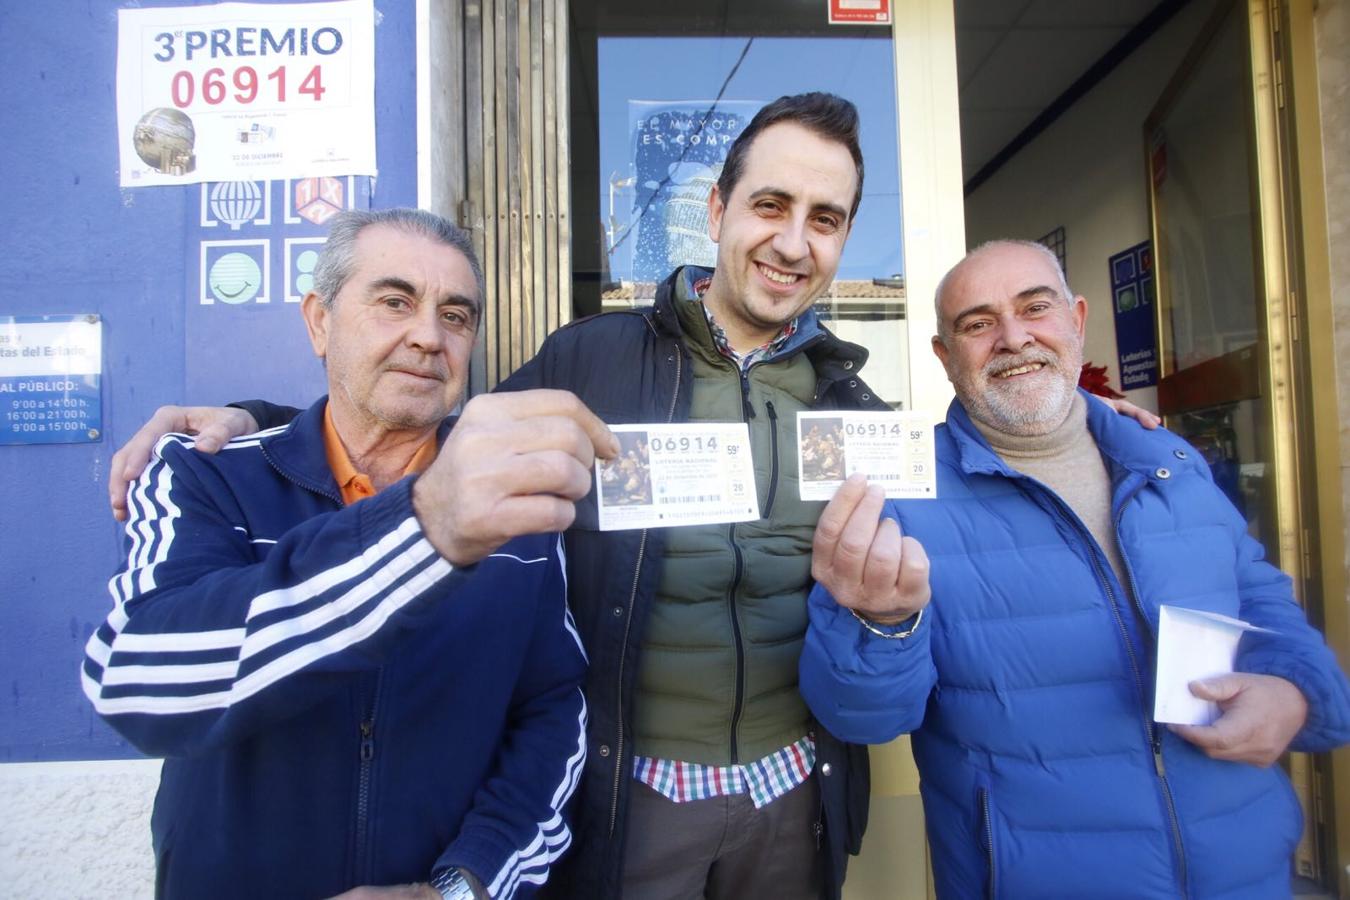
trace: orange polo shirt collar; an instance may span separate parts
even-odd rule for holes
[[[327,461],[341,492],[344,503],[349,506],[376,493],[374,486],[368,476],[355,469],[332,421],[331,403],[325,405],[323,434]],[[420,473],[426,469],[435,458],[437,449],[436,436],[434,432],[418,449],[403,472],[404,476]]]

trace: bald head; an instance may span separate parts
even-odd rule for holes
[[[932,347],[943,364],[963,406],[972,417],[998,431],[1018,435],[1045,434],[1062,423],[1070,408],[1081,367],[1086,301],[1070,293],[1057,258],[1042,245],[1019,241],[995,241],[977,247],[941,280],[935,296],[939,330]]]
[[[1057,256],[1046,245],[1036,242],[1011,239],[996,239],[982,244],[973,249],[959,262],[942,277],[935,290],[935,307],[938,331],[938,336],[943,339],[949,334],[943,312],[943,299],[949,284],[968,263],[972,263],[991,253],[1015,253],[1017,248],[1038,255],[1055,274],[1055,284],[1061,297],[1070,298],[1074,297],[1067,283],[1065,274]]]

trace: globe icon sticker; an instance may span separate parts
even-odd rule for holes
[[[219,257],[210,268],[208,278],[208,285],[214,297],[221,302],[231,304],[241,304],[250,302],[258,295],[262,285],[262,273],[256,260],[250,255],[239,252],[230,252]]]
[[[263,188],[259,182],[247,181],[217,182],[210,190],[210,209],[217,219],[229,225],[232,230],[237,231],[244,225],[257,217],[263,206]]]

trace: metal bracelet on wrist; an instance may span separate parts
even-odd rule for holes
[[[436,889],[444,900],[475,900],[474,890],[459,868],[449,868],[436,873],[431,880],[431,886]]]
[[[888,639],[901,639],[911,637],[919,627],[923,619],[924,609],[920,609],[913,619],[913,624],[908,629],[898,632],[892,632],[883,630],[885,626],[875,623],[861,615],[856,610],[850,609],[851,614],[859,621],[866,630],[880,637]]]

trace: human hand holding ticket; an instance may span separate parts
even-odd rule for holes
[[[931,499],[936,497],[936,476],[932,425],[925,414],[910,412],[801,412],[797,414],[800,490],[801,500],[830,500],[850,475],[864,474],[869,483],[881,486],[886,498]]]
[[[928,558],[922,544],[902,532],[896,519],[882,516],[884,504],[883,491],[856,474],[848,479],[823,511],[814,534],[812,553],[812,576],[842,606],[879,625],[897,625],[921,611],[931,599]]]

